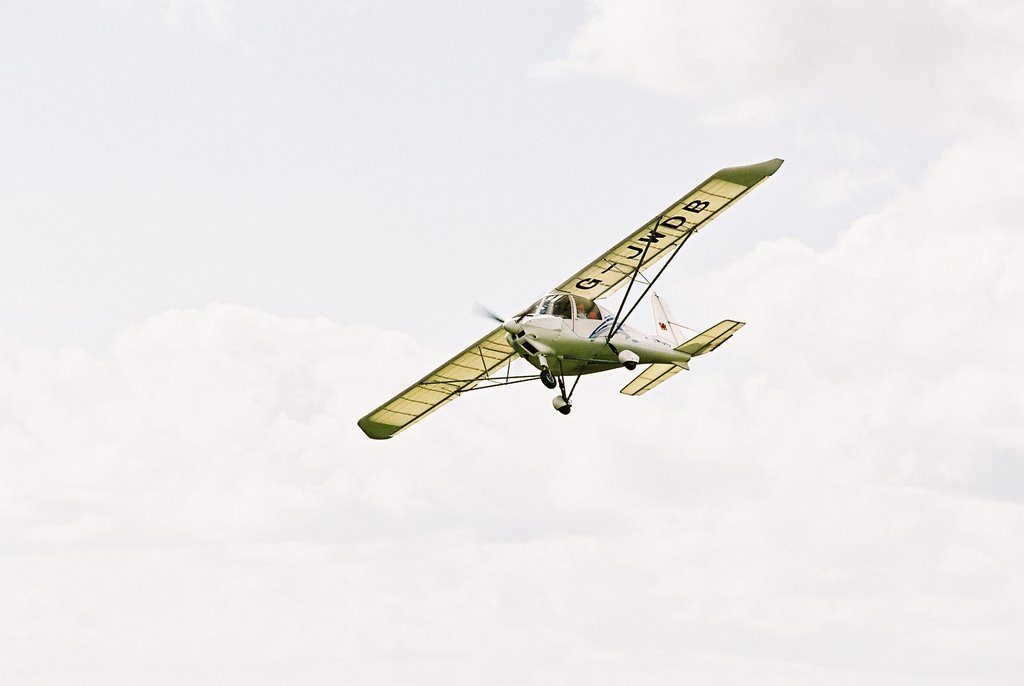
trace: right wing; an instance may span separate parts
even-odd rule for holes
[[[491,374],[504,367],[516,353],[506,341],[504,328],[498,327],[429,374],[418,382],[359,420],[358,425],[368,437],[376,439],[387,439],[451,400],[460,392],[468,390]]]
[[[783,162],[780,158],[761,163],[722,169],[662,212],[565,281],[556,290],[581,296],[594,300],[608,295],[627,283],[646,247],[647,253],[641,272],[672,252],[675,247],[776,171]]]

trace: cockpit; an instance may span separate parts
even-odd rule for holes
[[[525,316],[532,316],[545,315],[557,317],[564,319],[582,319],[601,320],[603,315],[599,306],[592,300],[580,296],[561,293],[553,293],[546,295],[526,310]]]

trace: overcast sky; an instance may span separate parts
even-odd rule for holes
[[[0,682],[7,684],[839,684],[1017,685],[1024,681],[1024,239],[1020,218],[1024,134],[1024,7],[1013,1],[860,2],[601,0],[586,2],[275,2],[271,0],[100,0],[80,3],[0,2]],[[570,417],[556,414],[539,382],[463,398],[388,442],[366,440],[355,420],[489,329],[473,303],[508,313],[523,307],[721,167],[785,158],[778,173],[686,245],[659,289],[683,324],[699,329],[729,317],[749,324],[723,348],[641,399],[619,395],[627,371],[583,379]],[[651,327],[649,308],[639,308],[635,325]]]

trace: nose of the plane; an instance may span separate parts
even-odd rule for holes
[[[513,319],[509,319],[502,323],[502,328],[508,333],[517,337],[523,333],[523,325]]]

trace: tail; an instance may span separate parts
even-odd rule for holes
[[[690,358],[711,352],[727,340],[737,331],[746,324],[731,320],[725,320],[677,346],[675,350],[688,354]],[[687,362],[677,364],[663,363],[651,364],[639,375],[623,388],[620,392],[629,395],[642,395],[682,370],[689,369]],[[654,308],[659,322],[659,331],[663,321],[668,324],[668,331],[672,332],[670,321],[658,318],[658,308],[664,305],[658,301]]]

